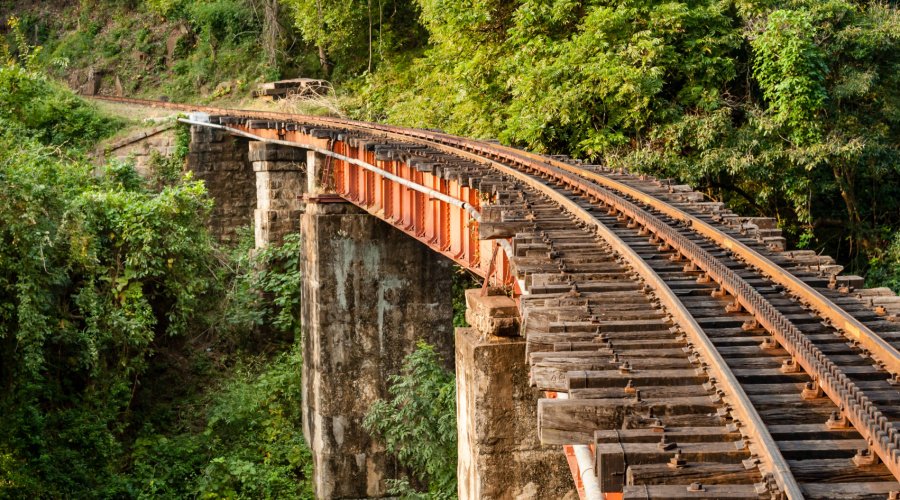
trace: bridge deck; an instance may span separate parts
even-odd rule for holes
[[[842,277],[832,259],[805,252],[784,252],[784,240],[772,219],[739,217],[683,185],[562,158],[535,155],[490,142],[468,140],[442,133],[335,119],[191,107],[212,114],[210,126],[225,127],[233,133],[320,150],[331,162],[317,182],[470,269],[514,289],[521,314],[532,385],[547,395],[537,403],[541,442],[589,451],[593,464],[579,493],[592,499],[594,479],[604,493],[621,493],[625,499],[708,498],[900,498],[900,434],[900,392],[896,386],[900,369],[900,325],[892,302],[863,289],[857,277]],[[583,462],[572,458],[573,468],[584,468]]]

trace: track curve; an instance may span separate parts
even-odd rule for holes
[[[524,224],[528,229],[509,237],[510,264],[526,292],[520,299],[534,387],[549,392],[567,392],[570,399],[542,400],[539,406],[541,438],[548,444],[593,445],[596,473],[606,491],[620,491],[628,498],[885,498],[900,490],[900,437],[895,423],[900,419],[900,393],[894,385],[900,373],[900,329],[867,311],[847,293],[836,293],[783,257],[724,224],[721,212],[708,216],[696,209],[679,206],[655,192],[653,180],[439,132],[332,118],[216,108],[120,98],[102,99],[219,116],[271,121],[275,129],[289,122],[378,141],[401,152],[408,163],[459,158],[473,179],[500,175],[506,188],[485,193],[502,212],[501,222]],[[221,127],[253,137],[252,130],[239,124]],[[645,444],[663,436],[655,449]],[[670,434],[678,443],[665,442]]]

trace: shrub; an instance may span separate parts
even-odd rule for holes
[[[411,486],[409,478],[389,481],[391,494],[400,494],[402,499],[457,499],[457,460],[456,391],[454,374],[441,367],[440,358],[432,346],[420,341],[417,345],[417,350],[405,358],[402,374],[391,377],[392,387],[388,390],[394,397],[389,401],[381,400],[373,404],[364,422],[365,427],[383,440],[389,453],[396,453],[401,463],[413,471],[417,479],[429,482],[428,493],[419,493]]]

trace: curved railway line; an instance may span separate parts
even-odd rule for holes
[[[390,159],[478,190],[480,202],[467,201],[475,218],[498,229],[517,289],[532,385],[546,393],[538,408],[540,436],[544,444],[588,447],[602,492],[621,493],[624,499],[711,498],[747,499],[770,498],[900,499],[900,351],[900,331],[895,300],[883,290],[861,290],[859,278],[838,276],[833,260],[807,252],[786,252],[773,220],[741,218],[683,186],[563,158],[538,155],[500,145],[436,132],[330,118],[235,110],[106,97],[111,101],[209,113],[211,125],[254,138],[253,129],[306,130],[350,145],[357,144]],[[378,174],[374,161],[356,163]],[[353,199],[350,185],[338,191]]]

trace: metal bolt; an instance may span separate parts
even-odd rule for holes
[[[676,443],[668,441],[666,434],[663,434],[662,438],[658,444],[658,448],[664,451],[670,450],[676,447]]]
[[[670,459],[669,463],[667,464],[669,468],[680,469],[685,468],[688,462],[684,459],[680,449],[676,451],[674,457]]]

